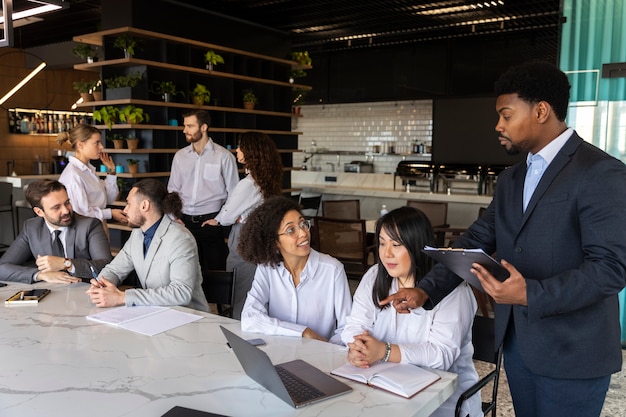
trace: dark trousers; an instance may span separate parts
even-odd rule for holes
[[[516,417],[587,417],[600,416],[601,411],[610,382],[610,375],[597,378],[581,379],[564,379],[552,378],[536,374],[526,367],[520,355],[513,323],[510,323],[504,346],[504,364]]]
[[[182,215],[182,219],[185,225],[193,235],[197,241],[200,263],[202,271],[213,270],[226,270],[226,261],[228,254],[228,248],[225,240],[224,229],[222,226],[212,226],[208,225],[201,227],[202,223],[215,217],[219,213],[217,212],[199,216]]]

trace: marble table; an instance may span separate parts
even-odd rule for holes
[[[2,306],[0,325],[0,417],[69,417],[78,416],[101,417],[159,417],[175,405],[230,416],[363,416],[379,417],[384,414],[395,416],[427,416],[452,394],[457,386],[457,375],[440,371],[442,379],[411,399],[407,399],[351,381],[345,381],[354,389],[351,393],[299,409],[294,409],[266,390],[245,374],[233,353],[228,348],[218,325],[222,325],[246,338],[260,337],[256,334],[241,332],[239,322],[227,318],[180,308],[205,317],[200,320],[151,337],[86,320],[85,316],[100,310],[91,304],[85,292],[89,284],[64,285],[43,283],[32,286],[14,283],[0,289],[0,298],[6,299],[18,290],[35,287],[52,289],[51,294],[35,306]],[[263,348],[275,364],[300,358],[327,372],[345,363],[346,348],[309,339],[263,336],[267,343]]]

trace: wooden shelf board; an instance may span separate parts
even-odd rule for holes
[[[292,113],[258,110],[248,110],[241,108],[213,106],[200,106],[188,103],[168,102],[151,100],[137,99],[128,99],[108,100],[84,102],[76,105],[80,108],[110,105],[127,105],[129,104],[158,107],[200,109],[225,112],[253,114],[262,115],[282,117],[293,117]]]
[[[280,81],[218,71],[179,65],[130,57],[110,60],[99,61],[89,64],[87,63],[75,64],[73,69],[80,70],[93,71],[102,67],[115,65],[116,66],[139,66],[143,65],[151,67],[177,71],[195,73],[220,78],[224,78],[256,83],[303,89],[304,90],[312,90],[311,86],[292,83],[285,81]]]
[[[302,65],[297,62],[289,60],[242,50],[227,47],[210,43],[193,40],[131,27],[122,27],[113,29],[82,35],[74,36],[73,41],[85,43],[99,46],[103,46],[103,37],[108,36],[118,35],[126,33],[147,38],[160,39],[166,40],[175,43],[190,45],[201,48],[212,49],[224,52],[266,60],[290,66],[296,68],[309,69],[313,66]]]
[[[135,150],[131,150],[126,148],[122,149],[108,148],[104,148],[103,152],[111,154],[154,154],[152,153],[161,154],[168,154],[175,153],[180,149],[176,148],[140,148]]]
[[[302,132],[292,131],[284,131],[270,130],[256,129],[234,128],[227,128],[211,127],[208,132],[237,133],[244,133],[252,130],[270,135],[302,135]],[[115,124],[111,126],[113,130],[120,129],[134,129],[155,130],[182,131],[182,126],[157,125],[143,124]],[[103,130],[108,129],[108,125],[93,125],[97,128]]]

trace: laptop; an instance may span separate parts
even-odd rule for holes
[[[222,326],[220,327],[246,374],[292,407],[299,408],[323,400],[353,391],[350,387],[302,360],[295,360],[274,366],[266,353],[257,347],[252,345]]]

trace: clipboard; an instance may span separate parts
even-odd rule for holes
[[[444,265],[457,275],[479,290],[485,292],[479,280],[470,270],[473,263],[478,263],[488,270],[494,277],[500,281],[506,280],[509,276],[509,272],[496,260],[481,249],[445,248],[440,248],[425,246],[423,252],[438,262]]]

